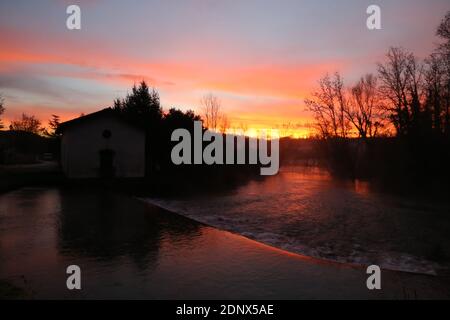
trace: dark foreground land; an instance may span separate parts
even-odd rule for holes
[[[64,178],[58,163],[53,161],[44,161],[36,163],[28,164],[6,165],[0,165],[0,194],[26,186],[49,186],[59,184],[63,182]]]
[[[366,287],[366,275],[364,267],[345,264],[331,263],[285,252],[228,232],[222,231],[144,203],[125,195],[93,188],[25,188],[0,195],[0,273],[2,298],[85,299],[117,298],[174,299],[291,299],[320,298],[407,299],[450,298],[450,280],[445,277],[429,276],[382,270],[382,291],[369,291]],[[79,265],[82,271],[82,291],[69,291],[66,287],[66,267],[72,264]]]

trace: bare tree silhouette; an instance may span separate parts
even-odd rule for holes
[[[399,47],[391,47],[386,55],[387,61],[384,63],[379,63],[378,68],[379,78],[381,82],[380,91],[382,98],[386,100],[385,107],[390,119],[396,130],[398,136],[404,136],[417,131],[419,120],[419,115],[421,110],[423,67],[413,54]]]
[[[221,133],[225,134],[229,128],[230,126],[230,122],[227,115],[223,113],[220,118],[219,129]]]
[[[378,135],[380,129],[383,125],[382,108],[382,104],[378,95],[377,78],[371,74],[367,74],[358,81],[350,90],[350,95],[349,103],[346,105],[345,112],[347,119],[351,122],[358,132],[359,136],[364,139],[374,137]]]
[[[437,29],[436,33],[443,41],[438,47],[435,53],[438,58],[439,63],[441,72],[443,72],[443,75],[440,99],[440,109],[444,113],[443,116],[444,127],[443,132],[448,136],[450,136],[450,10],[441,22]]]
[[[24,113],[23,113],[21,119],[15,120],[11,122],[10,129],[16,131],[22,131],[31,133],[36,134],[41,134],[43,133],[43,129],[41,126],[41,122],[33,115],[28,115]]]
[[[335,138],[337,137],[344,138],[348,136],[351,128],[351,126],[346,116],[346,111],[348,102],[344,90],[344,85],[343,80],[340,74],[337,71],[332,78],[327,74],[319,80],[319,89],[313,93],[311,98],[305,100],[307,110],[313,113],[315,120],[315,124],[322,137],[327,138]]]
[[[212,94],[208,94],[203,96],[200,102],[201,105],[203,118],[205,127],[212,130],[217,130],[219,126],[221,102],[218,97],[217,97]]]
[[[4,103],[4,99],[1,94],[0,97],[0,118],[1,116],[2,116],[5,111]],[[1,118],[0,119],[0,129],[3,129],[4,127],[4,126],[2,122]]]

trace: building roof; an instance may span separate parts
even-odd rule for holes
[[[138,129],[142,129],[143,131],[143,128],[135,123],[125,118],[120,116],[117,112],[110,107],[104,109],[82,116],[62,123],[58,126],[57,133],[62,133],[68,128],[72,127],[72,126],[84,123],[86,121],[95,119],[106,116],[112,116],[137,128]]]

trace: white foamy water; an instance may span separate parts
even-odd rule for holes
[[[158,198],[144,198],[147,202],[206,224],[242,235],[260,242],[292,252],[323,259],[347,263],[367,264],[376,264],[388,269],[428,274],[436,274],[442,269],[449,269],[442,262],[442,257],[449,256],[445,244],[450,242],[450,209],[445,206],[418,202],[413,199],[402,198],[372,193],[368,185],[363,183],[335,183],[324,170],[315,168],[289,167],[284,169],[276,176],[251,182],[231,192],[184,197]]]

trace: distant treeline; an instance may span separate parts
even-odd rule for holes
[[[327,75],[320,79],[318,89],[305,101],[307,109],[314,114],[317,137],[321,140],[320,148],[315,151],[325,156],[331,172],[337,175],[378,180],[388,184],[395,183],[426,186],[433,184],[440,186],[449,186],[450,175],[450,12],[448,12],[437,29],[436,34],[442,41],[428,57],[421,62],[414,54],[399,47],[391,47],[386,54],[386,60],[378,65],[378,75],[367,74],[351,87],[345,85],[341,74]]]

